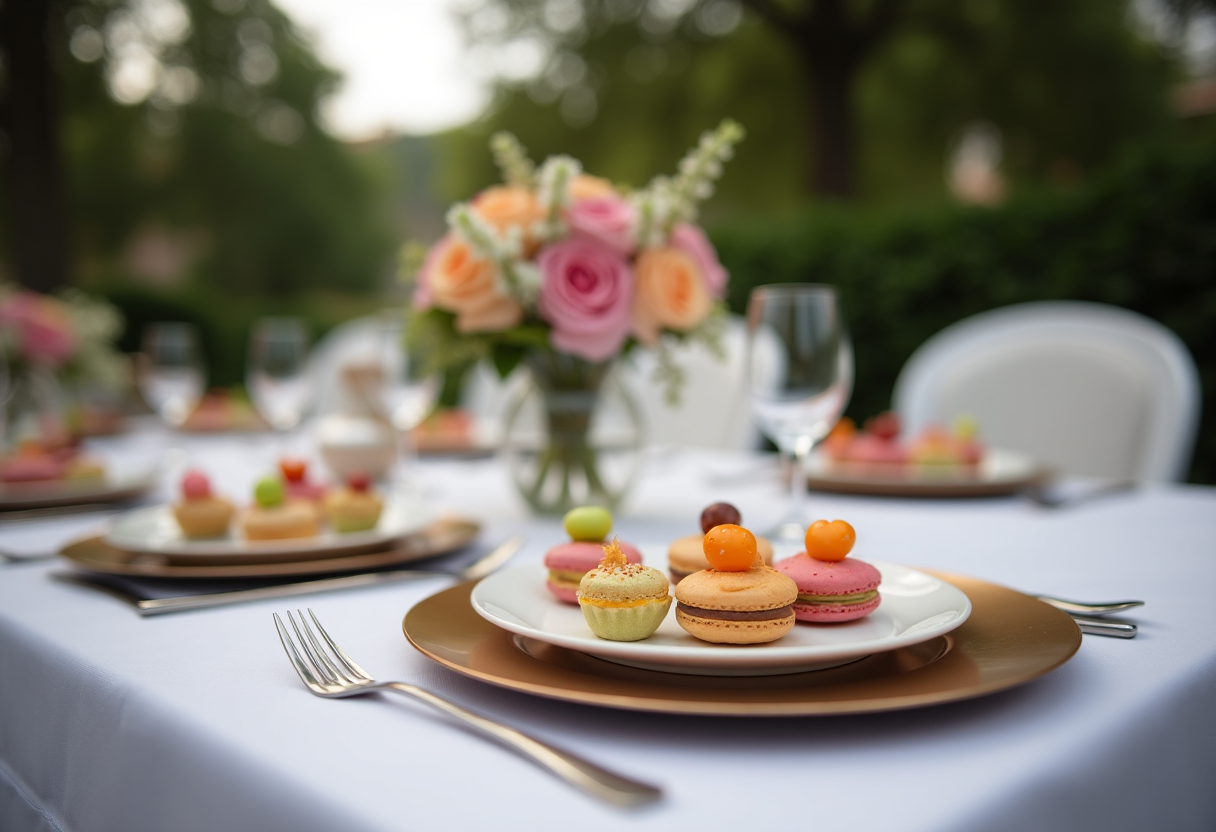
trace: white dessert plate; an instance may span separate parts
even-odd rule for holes
[[[881,496],[963,497],[1012,494],[1040,483],[1052,473],[1039,462],[1019,452],[999,449],[988,449],[978,465],[924,465],[842,462],[833,460],[820,452],[813,454],[807,464],[808,488],[820,491]]]
[[[244,562],[257,561],[261,562],[298,558],[318,558],[344,553],[362,553],[379,549],[422,528],[435,519],[435,514],[429,507],[416,501],[387,501],[377,527],[367,532],[339,533],[325,528],[315,537],[262,541],[250,541],[235,533],[220,538],[188,539],[182,533],[169,505],[150,506],[125,513],[113,519],[104,538],[105,543],[125,551],[169,556],[179,563],[185,563],[197,558],[201,562],[236,557]]]
[[[916,569],[892,563],[872,562],[882,572],[881,603],[876,611],[857,621],[828,625],[797,624],[791,632],[775,642],[759,645],[719,645],[700,641],[685,632],[675,620],[674,601],[666,619],[651,638],[635,642],[616,642],[599,639],[588,627],[578,607],[560,602],[545,588],[545,570],[539,566],[522,566],[497,572],[477,584],[471,595],[472,606],[483,618],[508,631],[546,643],[583,652],[616,663],[649,670],[708,676],[753,676],[787,674],[827,668],[932,639],[959,627],[972,611],[968,597],[953,585]]]
[[[137,498],[155,484],[156,472],[147,469],[135,471],[125,470],[108,471],[104,478],[75,480],[56,480],[0,483],[0,511],[73,506],[92,503],[118,502]]]

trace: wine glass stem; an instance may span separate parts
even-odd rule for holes
[[[806,499],[808,490],[804,464],[808,451],[797,447],[790,455],[790,482],[788,516],[789,519],[801,525],[805,523],[805,511]]]

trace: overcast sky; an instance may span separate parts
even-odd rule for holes
[[[411,133],[431,133],[466,122],[478,115],[486,99],[485,90],[462,66],[462,36],[445,0],[276,0],[277,5],[311,35],[314,45],[326,63],[345,73],[346,83],[330,103],[326,115],[330,129],[344,139],[356,140],[377,136],[386,129]]]

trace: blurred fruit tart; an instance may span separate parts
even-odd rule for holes
[[[326,515],[334,529],[341,533],[359,532],[373,530],[377,525],[383,509],[383,500],[372,491],[370,479],[365,473],[357,473],[348,474],[346,486],[328,495],[324,503]]]
[[[186,537],[192,539],[221,537],[227,535],[234,512],[234,507],[230,501],[213,493],[210,481],[206,474],[193,469],[185,474],[181,483],[181,498],[173,507],[174,516]]]
[[[319,512],[310,502],[287,498],[282,481],[277,477],[266,477],[258,481],[255,487],[255,504],[246,510],[241,519],[241,529],[246,539],[254,541],[315,537],[319,530]]]

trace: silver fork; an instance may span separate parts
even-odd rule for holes
[[[588,794],[618,805],[635,806],[659,800],[662,792],[655,787],[615,774],[565,751],[557,749],[516,730],[469,711],[421,687],[401,682],[378,682],[339,648],[322,626],[311,608],[308,612],[321,639],[312,630],[301,611],[287,615],[295,634],[294,640],[276,612],[273,617],[282,643],[296,671],[309,690],[317,696],[335,698],[360,695],[382,690],[391,690],[417,699],[445,713],[486,736],[517,751]]]

